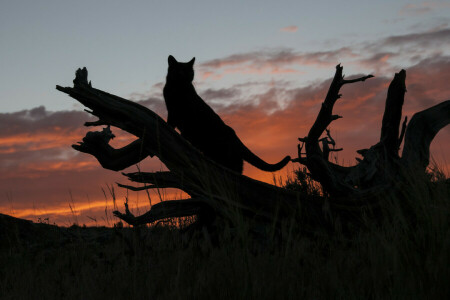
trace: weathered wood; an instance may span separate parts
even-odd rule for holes
[[[343,167],[338,167],[330,162],[325,157],[320,147],[319,141],[320,137],[330,124],[333,121],[343,117],[337,115],[333,115],[333,109],[336,102],[341,97],[340,90],[343,85],[363,81],[373,77],[373,74],[350,80],[345,80],[342,72],[343,68],[340,64],[336,66],[336,72],[327,94],[316,119],[305,140],[306,159],[304,162],[310,172],[312,177],[322,185],[323,189],[331,195],[336,196],[342,196],[354,193],[355,189],[351,186],[345,183],[342,176],[338,176],[337,172],[341,174],[351,171]]]
[[[122,187],[134,190],[143,190],[151,188],[178,188],[190,195],[190,199],[166,201],[156,204],[145,214],[137,217],[131,214],[126,203],[125,213],[115,212],[116,216],[133,225],[153,222],[164,218],[202,215],[212,211],[230,220],[234,211],[238,210],[246,216],[276,223],[286,217],[300,212],[302,217],[299,221],[306,227],[321,224],[330,224],[330,215],[348,220],[357,220],[367,209],[376,210],[381,199],[385,198],[387,192],[395,193],[399,186],[403,188],[399,169],[416,166],[423,172],[429,162],[429,146],[437,132],[450,123],[450,100],[416,114],[407,126],[405,120],[399,137],[399,128],[404,97],[406,72],[402,70],[394,78],[389,88],[383,120],[380,142],[369,148],[358,151],[363,157],[356,166],[344,167],[328,161],[328,153],[333,150],[327,144],[335,144],[327,129],[331,122],[342,117],[333,114],[334,105],[341,96],[339,92],[342,85],[370,79],[372,75],[344,81],[342,66],[338,65],[334,78],[314,124],[305,138],[300,138],[306,152],[302,153],[303,146],[298,147],[299,157],[293,160],[307,166],[312,177],[322,185],[325,196],[312,196],[285,189],[255,180],[232,171],[207,158],[184,139],[160,117],[150,110],[133,102],[94,88],[87,80],[86,68],[77,70],[73,87],[55,87],[60,91],[66,93],[90,109],[90,113],[100,118],[94,122],[85,122],[86,126],[108,125],[100,132],[88,132],[82,142],[72,146],[76,150],[93,155],[104,168],[118,171],[133,165],[148,156],[157,156],[171,171],[150,173],[142,172],[124,174],[133,182],[144,183],[144,188],[120,184]],[[138,139],[121,149],[115,149],[108,144],[114,136],[110,129],[111,125],[135,135]],[[402,158],[398,158],[398,149],[405,134],[405,143]],[[328,138],[320,138],[325,130]]]
[[[404,179],[402,174],[410,174],[415,171],[424,172],[429,163],[429,150],[430,144],[437,132],[450,123],[450,101],[446,101],[414,115],[408,126],[406,117],[403,123],[400,135],[399,135],[402,110],[406,88],[406,71],[402,70],[396,74],[389,86],[382,123],[380,142],[367,149],[356,151],[364,157],[358,160],[358,164],[352,167],[342,167],[328,162],[327,152],[327,145],[323,145],[322,150],[319,146],[320,137],[332,121],[341,117],[332,114],[335,101],[340,98],[339,90],[342,84],[365,80],[372,77],[371,75],[348,81],[344,80],[342,74],[342,68],[339,64],[336,68],[336,73],[317,118],[307,137],[299,139],[303,143],[306,150],[305,154],[301,153],[303,146],[299,146],[299,158],[293,160],[307,166],[313,179],[317,180],[322,186],[325,192],[334,197],[354,196],[351,199],[361,199],[363,196],[374,192],[374,188],[385,190],[391,189],[395,191],[395,185]],[[405,143],[402,158],[398,155],[399,147],[405,135]]]
[[[423,173],[429,164],[430,150],[429,150],[431,142],[439,131],[446,126],[450,124],[450,99],[417,113],[411,118],[406,130],[404,146],[402,154],[402,164],[414,169],[418,168]]]
[[[87,81],[87,69],[77,71],[73,87],[65,87],[57,86],[58,90],[68,94],[90,109],[92,114],[98,117],[98,121],[85,124],[86,126],[105,125],[118,127],[136,136],[138,140],[121,149],[115,149],[108,145],[109,138],[107,132],[88,133],[82,143],[75,148],[95,156],[103,166],[112,169],[120,169],[134,164],[136,160],[141,159],[148,155],[156,155],[167,167],[170,171],[170,175],[161,173],[152,173],[126,174],[131,180],[179,188],[191,195],[196,197],[217,211],[224,207],[238,209],[249,215],[271,220],[290,214],[299,207],[321,219],[324,200],[319,197],[312,197],[304,195],[249,178],[225,168],[204,156],[181,136],[161,118],[150,110],[131,101],[115,96],[94,88]],[[132,156],[139,152],[144,153],[137,158]]]
[[[380,142],[384,147],[388,156],[394,157],[398,157],[399,135],[399,128],[401,120],[403,103],[406,90],[406,83],[405,85],[406,73],[405,69],[400,71],[401,72],[395,74],[394,78],[390,84],[388,91],[382,123]]]
[[[90,132],[84,137],[82,142],[72,145],[75,150],[93,155],[99,162],[103,168],[115,171],[119,171],[138,163],[150,154],[144,152],[142,140],[138,139],[123,148],[117,149],[114,148],[109,145],[110,140],[115,137],[108,126],[100,132]]]
[[[155,222],[156,221],[169,218],[182,217],[193,216],[199,214],[206,202],[201,200],[195,199],[184,199],[182,200],[176,200],[166,201],[160,202],[152,206],[150,210],[142,215],[136,217],[129,211],[128,204],[124,202],[125,208],[125,213],[121,213],[115,210],[114,215],[119,218],[131,225],[136,226]]]

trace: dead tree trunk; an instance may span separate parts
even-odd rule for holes
[[[407,128],[403,158],[398,158],[398,150],[405,128],[405,122],[400,137],[398,131],[405,90],[405,70],[396,75],[389,89],[380,142],[369,149],[359,151],[365,158],[355,167],[343,167],[330,162],[319,146],[320,137],[330,124],[341,116],[332,115],[334,103],[342,96],[338,93],[342,85],[369,79],[371,75],[352,80],[343,80],[342,67],[338,64],[335,76],[318,116],[307,137],[301,139],[305,144],[306,154],[294,160],[307,166],[313,178],[321,183],[326,193],[324,197],[307,195],[278,187],[252,179],[229,170],[208,159],[194,148],[160,117],[150,110],[133,102],[94,88],[88,82],[86,68],[77,70],[73,87],[55,86],[58,90],[69,95],[90,109],[89,113],[98,117],[98,121],[85,123],[85,126],[109,126],[98,132],[88,132],[81,142],[72,147],[77,150],[93,155],[104,168],[118,171],[135,164],[148,156],[157,156],[171,171],[150,173],[142,172],[124,174],[131,181],[145,184],[141,187],[119,185],[125,188],[136,190],[159,188],[178,188],[190,195],[191,199],[166,201],[153,205],[150,211],[140,216],[134,217],[125,204],[125,213],[115,212],[116,216],[132,225],[150,223],[164,218],[197,215],[207,207],[226,219],[232,219],[231,212],[238,210],[247,216],[272,222],[280,220],[299,211],[303,212],[300,222],[308,227],[328,223],[330,215],[346,218],[353,218],[374,205],[373,201],[382,190],[375,188],[392,186],[391,178],[397,176],[394,171],[398,164],[409,167],[418,166],[423,170],[428,164],[429,146],[436,133],[450,121],[450,100],[415,115]],[[135,141],[120,149],[115,149],[108,144],[114,136],[109,128],[110,124],[136,136]],[[326,143],[335,143],[329,135]]]
[[[139,138],[122,149],[114,149],[108,144],[113,135],[108,127],[99,132],[88,132],[81,143],[73,145],[73,149],[90,154],[97,158],[104,168],[117,171],[133,165],[148,156],[157,156],[171,172],[159,172],[151,173],[141,172],[125,174],[132,182],[146,183],[144,187],[138,188],[122,185],[124,187],[134,189],[179,188],[191,196],[190,201],[167,201],[154,205],[150,211],[142,216],[134,217],[127,208],[125,214],[116,211],[116,216],[133,225],[143,224],[169,217],[177,217],[195,215],[206,205],[222,215],[237,209],[248,215],[262,219],[270,220],[290,214],[300,203],[305,210],[317,215],[317,220],[320,221],[323,199],[300,194],[249,178],[227,169],[208,159],[183,138],[161,118],[150,110],[135,103],[93,88],[87,80],[87,69],[77,70],[73,88],[57,86],[58,90],[68,94],[90,109],[88,112],[98,117],[98,121],[85,123],[85,126],[111,125],[123,129]]]
[[[317,118],[307,137],[298,139],[305,144],[298,149],[306,148],[306,156],[299,152],[299,157],[295,161],[307,166],[313,179],[317,180],[322,186],[325,192],[333,197],[357,196],[364,194],[370,194],[375,190],[382,190],[393,189],[394,183],[402,182],[401,174],[406,170],[410,172],[424,172],[429,163],[429,149],[431,142],[439,130],[450,123],[450,101],[445,101],[435,106],[415,114],[407,127],[405,118],[400,133],[400,125],[406,87],[405,81],[407,73],[403,70],[396,74],[389,87],[382,122],[381,134],[379,142],[368,149],[364,149],[356,151],[363,157],[356,166],[348,167],[340,166],[328,161],[327,157],[319,146],[319,138],[332,122],[342,117],[332,113],[335,103],[342,96],[339,92],[341,87],[345,84],[361,82],[374,76],[370,75],[350,80],[345,80],[342,71],[342,66],[337,65],[335,75]],[[405,140],[403,153],[401,159],[398,152],[404,136]]]

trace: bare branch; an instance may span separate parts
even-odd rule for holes
[[[103,168],[115,171],[119,171],[136,164],[145,158],[149,154],[144,154],[142,141],[138,139],[126,146],[119,149],[115,149],[109,145],[109,141],[114,138],[114,136],[108,126],[101,131],[87,133],[82,142],[72,145],[75,150],[93,155],[99,162]]]
[[[375,77],[372,75],[367,75],[362,77],[349,80],[346,80],[342,79],[341,85],[343,85],[351,83],[359,82],[363,82],[367,79]]]
[[[116,183],[119,187],[127,189],[133,191],[141,191],[145,190],[159,188],[163,188],[158,186],[153,185],[149,185],[141,187],[136,187],[128,185],[120,184],[121,183]]]
[[[86,122],[85,121],[84,126],[99,126],[108,125],[107,122],[106,122],[102,120],[98,120],[96,121],[90,122]]]
[[[152,206],[150,210],[144,214],[139,216],[135,216],[129,211],[128,204],[124,202],[125,208],[125,214],[118,211],[114,211],[113,214],[117,217],[131,225],[136,226],[140,225],[154,222],[162,219],[178,217],[183,217],[196,215],[200,213],[202,209],[205,205],[205,201],[199,198],[195,199],[188,199],[178,200],[164,201],[156,204]]]

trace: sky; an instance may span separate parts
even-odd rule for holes
[[[115,205],[120,209],[126,195],[135,213],[144,213],[150,204],[182,195],[176,191],[160,191],[161,196],[157,193],[127,193],[116,186],[115,182],[128,183],[119,173],[102,169],[94,157],[74,151],[70,146],[81,140],[88,130],[82,124],[91,118],[77,101],[56,90],[55,85],[71,86],[75,70],[80,67],[87,67],[93,86],[149,107],[165,119],[167,114],[162,94],[167,68],[167,58],[170,54],[185,62],[196,56],[194,84],[199,95],[233,128],[244,143],[254,152],[268,162],[276,162],[286,155],[296,156],[297,138],[305,136],[316,117],[338,63],[342,64],[347,77],[373,74],[375,78],[343,87],[343,96],[335,106],[335,113],[345,117],[331,124],[331,133],[343,151],[333,158],[343,165],[355,164],[356,150],[369,147],[378,141],[387,88],[395,73],[405,68],[407,91],[403,114],[411,118],[414,113],[450,98],[450,1],[220,1],[0,1],[0,212],[35,221],[48,218],[48,222],[66,226],[72,223],[110,225],[117,221],[110,214]],[[448,175],[450,168],[450,128],[445,128],[436,136],[431,149],[432,156]],[[285,177],[300,165],[290,164],[283,170],[272,175],[245,164],[244,175],[272,183],[274,178]],[[165,168],[155,157],[140,163],[141,170],[156,171]],[[118,137],[112,144],[116,146],[126,145],[133,137],[113,128]],[[125,171],[137,171],[135,165]]]

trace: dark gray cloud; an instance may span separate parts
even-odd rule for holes
[[[401,46],[413,46],[413,45],[426,48],[433,46],[440,45],[448,45],[450,42],[450,28],[446,28],[435,31],[416,33],[401,35],[391,36],[381,40],[381,41],[372,45],[372,47],[379,48],[379,47],[392,46],[398,47]]]
[[[231,55],[220,59],[211,60],[201,64],[199,67],[209,69],[218,69],[226,67],[235,66],[246,64],[263,67],[270,66],[282,66],[296,64],[335,64],[344,56],[353,56],[357,55],[348,47],[342,47],[344,48],[334,49],[327,51],[305,52],[307,53],[297,52],[292,49],[281,49],[261,51],[257,51]]]
[[[347,47],[322,51],[300,52],[287,48],[255,51],[230,55],[226,57],[205,62],[199,65],[199,69],[208,76],[222,76],[223,72],[240,73],[262,73],[273,74],[295,72],[302,66],[312,65],[322,67],[331,67],[342,61],[347,61],[371,70],[384,72],[390,70],[398,64],[409,60],[415,63],[414,59],[427,57],[440,51],[446,56],[450,42],[450,29],[446,26],[441,26],[430,30],[407,34],[390,36],[371,42],[366,42]]]
[[[240,94],[240,90],[236,88],[233,87],[231,88],[212,89],[210,88],[205,90],[200,92],[200,93],[205,100],[226,99],[235,98],[239,96]]]
[[[160,116],[164,118],[166,117],[167,113],[167,112],[164,100],[160,98],[152,96],[145,97],[144,95],[144,99],[133,101],[148,108]]]
[[[48,132],[58,130],[73,130],[77,128],[82,127],[84,122],[93,120],[93,117],[85,112],[79,111],[64,111],[52,112],[47,110],[43,105],[32,109],[11,113],[0,113],[0,136],[5,136],[21,134],[21,133],[34,134],[40,132]]]

